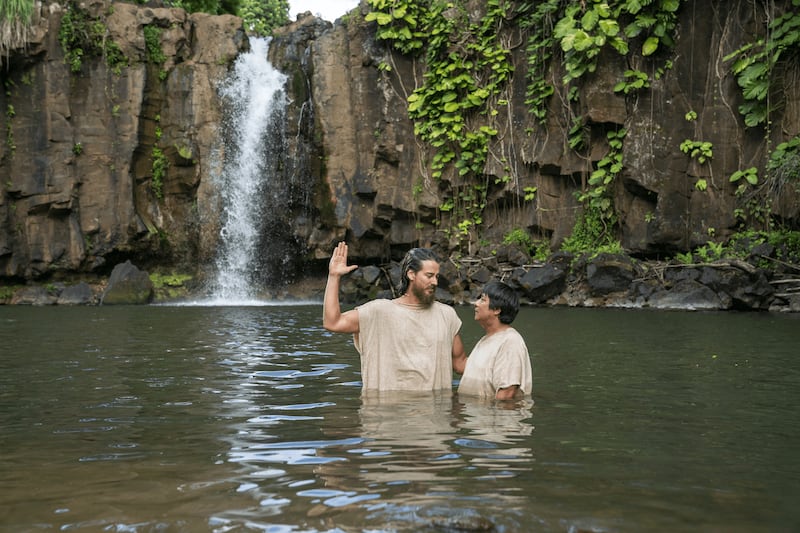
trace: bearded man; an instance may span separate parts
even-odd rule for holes
[[[323,326],[327,331],[353,334],[355,346],[361,357],[362,391],[386,391],[393,390],[428,391],[452,389],[452,371],[463,372],[467,359],[460,335],[461,321],[453,308],[435,300],[435,293],[438,283],[440,264],[434,253],[430,249],[414,248],[407,253],[402,263],[400,296],[393,299],[376,299],[343,313],[339,304],[340,278],[356,269],[358,265],[347,265],[348,246],[343,242],[338,244],[331,257],[323,305]]]

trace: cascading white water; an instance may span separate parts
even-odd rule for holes
[[[272,146],[270,130],[283,127],[279,121],[286,103],[284,88],[286,76],[272,67],[267,58],[269,43],[268,39],[251,39],[251,50],[238,57],[231,76],[221,88],[220,93],[224,100],[227,115],[225,120],[226,138],[220,185],[223,215],[216,264],[216,280],[212,289],[212,300],[227,305],[252,303],[255,298],[260,235],[263,226],[264,210],[269,208],[263,199],[270,186],[270,157],[283,157],[280,148]]]

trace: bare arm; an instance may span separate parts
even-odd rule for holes
[[[512,385],[505,388],[501,388],[497,390],[495,398],[498,400],[512,400],[516,398],[519,390],[519,385]]]
[[[467,359],[462,339],[461,340],[460,334],[456,334],[453,340],[452,355],[453,370],[459,374],[463,374]]]
[[[353,309],[342,314],[339,299],[340,278],[356,269],[357,265],[347,265],[347,245],[341,241],[334,250],[329,263],[329,272],[324,296],[323,311],[323,327],[329,331],[341,333],[359,333],[359,326],[358,311]]]

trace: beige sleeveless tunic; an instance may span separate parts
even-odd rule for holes
[[[528,350],[523,337],[512,327],[481,338],[476,345],[469,356],[458,389],[459,394],[479,396],[485,398],[494,398],[497,390],[517,384],[526,396],[532,396],[532,368]]]
[[[428,307],[403,305],[396,300],[377,299],[357,307],[359,315],[359,333],[354,336],[355,347],[361,355],[362,390],[401,390],[428,391],[442,389],[452,390],[452,350],[453,340],[461,326],[461,321],[452,307],[438,302]]]

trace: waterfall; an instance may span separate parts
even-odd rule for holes
[[[267,226],[275,222],[269,216],[280,210],[282,186],[275,180],[285,154],[283,136],[283,120],[286,101],[284,90],[286,76],[273,68],[267,57],[270,40],[252,38],[250,51],[242,54],[237,58],[231,75],[220,88],[225,113],[224,128],[224,158],[219,184],[222,214],[216,262],[216,279],[212,287],[212,300],[225,305],[255,303],[259,295],[261,286],[271,273],[263,272],[263,266],[270,263],[259,256],[268,253],[280,253],[269,239]]]

